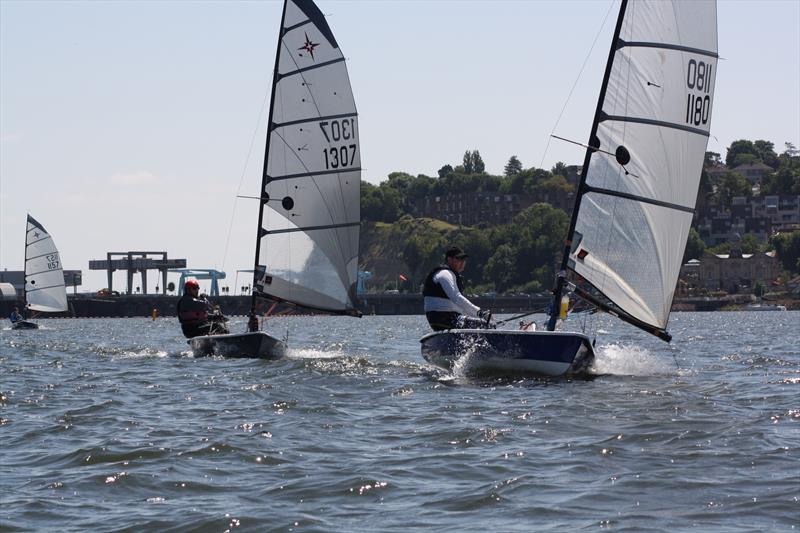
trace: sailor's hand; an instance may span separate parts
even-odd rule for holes
[[[492,315],[491,310],[487,309],[480,309],[477,316],[481,319],[488,322],[491,318]]]

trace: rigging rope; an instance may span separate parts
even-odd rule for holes
[[[220,270],[224,271],[227,257],[238,200],[242,186],[252,153],[255,140],[260,128],[265,107],[270,94],[270,90],[266,90],[257,118],[257,124],[253,132],[243,168],[241,174],[236,194],[234,198],[224,250],[223,257],[221,262],[222,266]],[[263,191],[259,196],[263,196]]]
[[[569,92],[560,112],[550,133],[539,167],[540,169],[544,165],[544,161],[548,151],[552,136],[558,126],[566,108],[587,64],[595,46],[605,26],[616,0],[612,0],[609,5],[609,8],[593,41],[581,67],[573,85]]]

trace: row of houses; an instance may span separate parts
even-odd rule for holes
[[[771,235],[782,232],[788,232],[800,229],[800,195],[793,195],[775,196],[734,197],[730,205],[708,205],[697,214],[696,223],[697,230],[706,245],[713,246],[727,242],[734,242],[748,233],[755,235],[760,242],[766,242]]]

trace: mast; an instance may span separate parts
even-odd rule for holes
[[[550,312],[551,312],[547,327],[548,331],[554,331],[559,314],[560,302],[566,281],[566,271],[572,244],[572,236],[575,228],[582,197],[587,192],[586,181],[591,157],[595,149],[591,148],[595,143],[597,131],[601,116],[606,93],[621,30],[627,6],[628,0],[622,0],[605,70],[588,144],[583,165],[575,202],[565,244],[562,261],[556,277],[556,285],[553,292],[554,296]]]
[[[28,221],[30,217],[29,213],[26,214],[25,231],[25,236],[24,243],[25,247],[23,257],[23,317],[27,306],[27,290],[28,286],[27,279],[27,262],[28,258],[27,254],[28,250]]]
[[[271,133],[273,126],[272,120],[275,102],[275,97],[276,87],[278,80],[280,54],[285,28],[285,20],[288,0],[284,0],[282,16],[276,50],[275,61],[273,73],[267,128],[261,186],[259,193],[259,210],[254,261],[254,268],[253,279],[251,287],[252,293],[250,316],[255,316],[256,305],[257,301],[256,288],[256,282],[258,279],[258,268],[262,231],[263,216],[265,203],[264,198],[264,192],[269,181],[268,174],[268,156],[270,147]],[[254,332],[257,329],[249,329]]]

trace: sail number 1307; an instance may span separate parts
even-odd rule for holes
[[[331,144],[343,142],[345,143],[339,146],[330,146],[323,149],[326,169],[337,169],[349,166],[355,163],[357,149],[357,145],[353,142],[348,144],[347,141],[351,140],[355,140],[355,129],[356,127],[354,118],[345,118],[347,119],[324,121],[318,123],[327,142]]]
[[[698,126],[707,124],[709,119],[711,104],[712,64],[692,59],[688,61],[687,70],[687,87],[690,91],[687,95],[686,118],[686,123]]]

